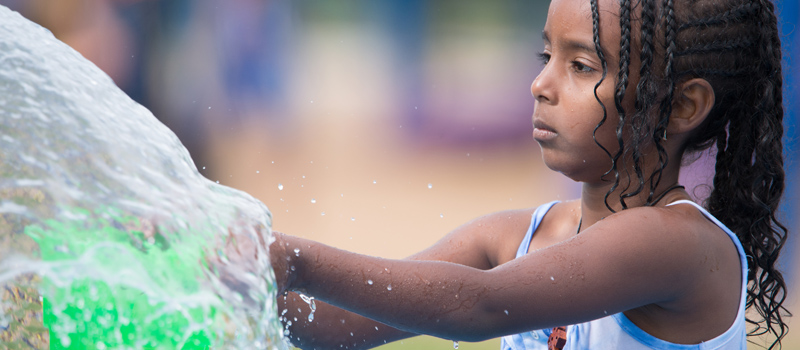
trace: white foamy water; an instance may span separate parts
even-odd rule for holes
[[[44,29],[0,5],[0,223],[0,289],[17,293],[0,304],[0,334],[13,323],[28,322],[14,317],[16,310],[35,304],[40,295],[44,301],[45,326],[49,327],[52,348],[197,348],[208,345],[215,349],[283,349],[275,307],[275,294],[266,246],[271,238],[271,214],[263,204],[245,193],[213,183],[200,175],[178,138],[146,109],[126,96],[107,75]],[[32,329],[11,334],[12,341],[29,341],[37,336]],[[242,245],[252,248],[243,257],[224,247]]]

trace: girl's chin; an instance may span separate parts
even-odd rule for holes
[[[551,170],[560,173],[574,181],[579,182],[596,182],[604,174],[608,167],[604,170],[596,171],[592,171],[592,169],[587,168],[586,160],[580,160],[579,163],[574,160],[554,159],[543,155],[544,164]]]

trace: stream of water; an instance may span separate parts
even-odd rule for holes
[[[146,109],[125,95],[107,75],[44,29],[0,5],[0,239],[0,342],[9,347],[27,345],[39,348],[74,349],[285,349],[275,307],[273,277],[265,247],[271,238],[271,215],[265,205],[245,193],[213,183],[199,174],[188,153],[175,136]],[[239,245],[249,247],[246,253],[232,254]]]

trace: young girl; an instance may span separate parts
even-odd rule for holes
[[[453,340],[477,341],[502,336],[502,349],[746,349],[747,322],[753,335],[771,334],[777,347],[788,329],[783,321],[786,286],[775,265],[787,231],[774,217],[784,186],[782,153],[781,54],[773,3],[765,0],[552,0],[543,34],[545,66],[530,88],[536,101],[532,132],[547,166],[583,184],[580,200],[548,203],[534,209],[514,210],[487,215],[461,226],[433,246],[405,260],[390,260],[350,253],[307,240],[276,233],[269,250],[279,290],[287,293],[277,301],[291,342],[304,349],[364,349],[422,333]],[[717,155],[714,188],[704,208],[692,202],[678,180],[682,156],[715,146]],[[314,312],[295,291],[316,298]]]

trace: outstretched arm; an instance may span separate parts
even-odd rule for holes
[[[284,326],[289,330],[288,337],[293,345],[302,349],[368,349],[390,342],[410,337],[417,334],[401,331],[378,322],[320,301],[315,301],[314,321],[308,321],[311,314],[311,307],[296,293],[290,292],[285,295],[278,297],[278,308],[282,314]]]
[[[317,300],[313,320],[309,322],[310,306],[296,293],[290,292],[283,296],[278,296],[278,309],[293,345],[303,349],[332,349],[336,348],[367,349],[394,341],[418,335],[417,333],[404,331],[398,329]],[[501,212],[484,216],[461,226],[427,249],[405,259],[408,260],[425,260],[446,261],[479,269],[486,270],[500,263],[503,258],[499,256],[502,251],[511,249],[511,255],[529,226],[532,209]],[[287,250],[280,249],[275,255],[295,255],[294,248]],[[503,240],[498,237],[500,233],[505,234],[507,239]],[[393,287],[385,285],[384,289],[389,292]],[[304,257],[306,253],[301,249],[299,255]],[[282,270],[275,264],[276,271]],[[513,243],[506,247],[501,244]]]
[[[475,341],[528,330],[582,322],[652,303],[673,300],[693,282],[697,256],[703,256],[691,239],[697,240],[685,219],[665,209],[646,208],[629,210],[609,217],[569,240],[532,253],[489,270],[443,261],[390,260],[351,253],[310,241],[278,234],[277,239],[270,248],[274,256],[299,249],[300,254],[286,254],[287,259],[273,259],[274,269],[288,272],[278,278],[287,289],[304,292],[332,304],[381,322],[405,332],[428,334],[447,339]]]

